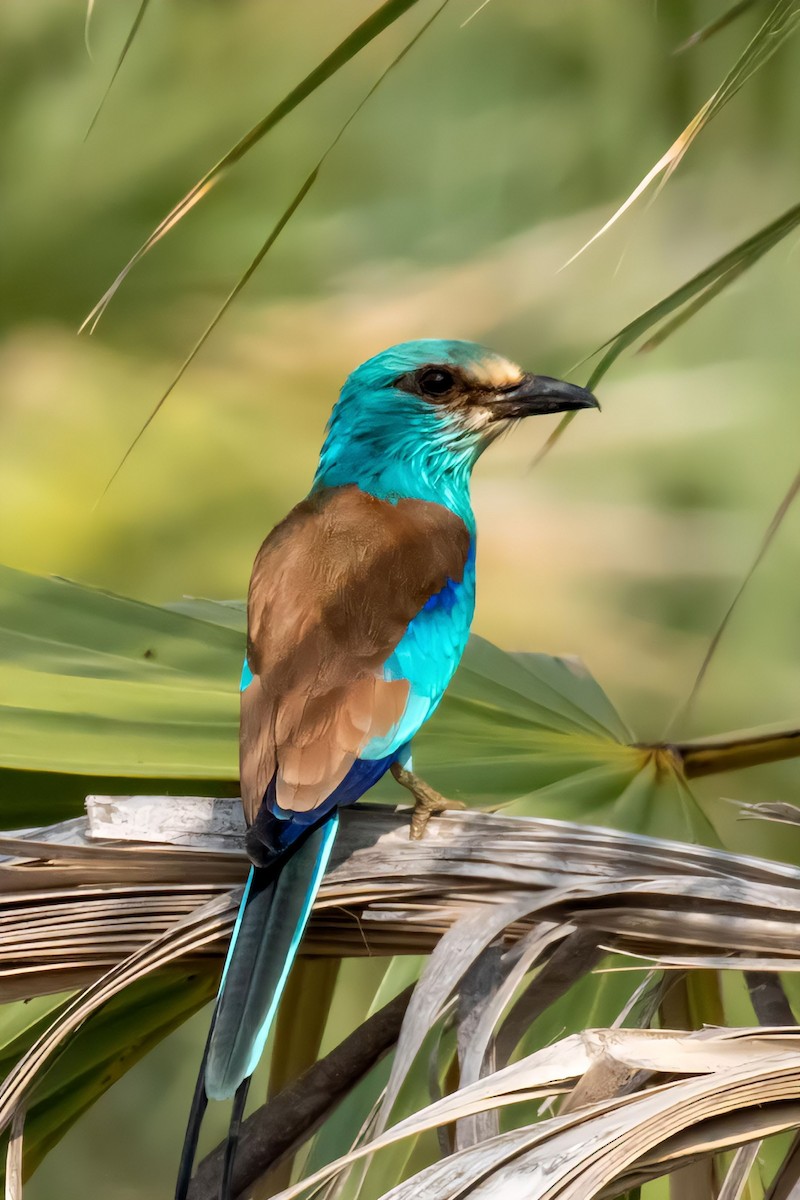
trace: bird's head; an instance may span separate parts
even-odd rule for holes
[[[315,485],[328,486],[350,482],[361,483],[376,476],[395,479],[399,463],[433,482],[443,474],[468,477],[474,463],[485,448],[514,423],[529,416],[600,407],[592,394],[583,388],[545,376],[527,373],[509,359],[475,343],[457,340],[422,339],[393,346],[363,363],[348,377],[330,419]],[[386,494],[399,490],[386,484]]]

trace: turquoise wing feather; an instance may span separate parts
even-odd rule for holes
[[[408,680],[410,686],[408,701],[399,723],[383,737],[371,739],[359,754],[361,759],[380,759],[395,753],[408,744],[438,706],[460,661],[467,643],[474,609],[475,593],[475,557],[473,540],[461,582],[450,581],[433,597],[410,623],[404,635],[384,664],[384,678]]]

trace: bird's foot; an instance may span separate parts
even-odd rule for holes
[[[413,772],[396,763],[391,766],[391,773],[396,780],[413,795],[415,803],[411,821],[410,838],[416,840],[422,838],[431,816],[447,811],[462,810],[467,807],[463,802],[446,798],[439,793]]]

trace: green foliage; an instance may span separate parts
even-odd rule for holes
[[[37,778],[77,775],[90,792],[102,791],[94,773],[119,794],[142,790],[142,781],[167,780],[169,790],[208,794],[218,782],[236,785],[237,676],[244,649],[244,608],[202,600],[184,601],[165,610],[59,580],[46,580],[0,567],[0,637],[8,664],[0,706],[0,770],[5,778],[7,820],[28,824],[43,817],[41,797],[35,807],[13,788],[30,770]],[[649,753],[629,744],[634,741],[601,688],[580,663],[534,654],[510,655],[475,637],[439,711],[418,737],[414,756],[419,770],[446,794],[522,814],[553,815],[651,832],[675,831],[705,840],[714,835],[684,782]],[[375,794],[397,800],[396,786],[385,782]]]
[[[4,661],[0,707],[0,765],[5,823],[28,824],[52,818],[58,810],[59,776],[78,775],[83,789],[93,776],[132,780],[170,779],[173,787],[186,787],[190,780],[235,780],[238,707],[235,664],[243,657],[242,631],[57,580],[46,580],[0,567],[0,646]],[[25,771],[36,777],[26,783]]]

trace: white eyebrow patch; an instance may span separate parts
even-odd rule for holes
[[[519,384],[524,377],[524,373],[518,365],[497,355],[470,364],[470,372],[476,383],[484,387],[497,390]]]

